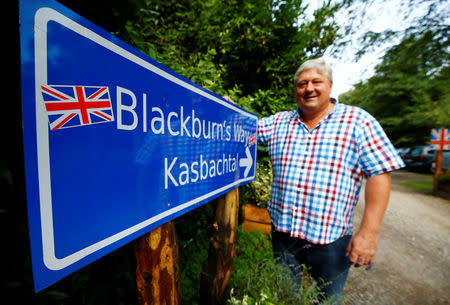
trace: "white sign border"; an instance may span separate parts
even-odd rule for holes
[[[35,78],[37,151],[41,230],[42,237],[43,259],[45,265],[48,269],[56,271],[61,270],[79,261],[85,257],[122,239],[162,219],[187,208],[201,201],[211,197],[243,182],[253,180],[255,176],[244,178],[222,187],[209,193],[173,208],[102,240],[82,249],[63,258],[57,258],[55,254],[55,246],[53,220],[50,171],[50,162],[48,128],[47,118],[40,90],[40,85],[47,85],[47,25],[49,21],[54,21],[89,39],[127,59],[181,86],[244,115],[257,119],[258,117],[220,99],[162,70],[139,57],[133,54],[87,28],[79,24],[51,8],[43,7],[38,10],[35,15]],[[254,159],[256,161],[256,149]]]

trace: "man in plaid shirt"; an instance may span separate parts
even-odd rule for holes
[[[370,114],[359,108],[340,104],[330,96],[332,85],[332,70],[323,60],[315,59],[306,62],[299,67],[294,77],[298,110],[281,112],[260,120],[258,124],[258,142],[267,146],[273,169],[273,180],[270,200],[268,206],[274,229],[272,236],[275,255],[279,260],[290,267],[297,279],[301,280],[301,266],[306,265],[311,275],[325,284],[323,290],[325,297],[334,296],[336,304],[345,284],[350,265],[371,267],[374,261],[381,221],[388,203],[390,188],[390,172],[405,166],[379,124]],[[365,211],[360,228],[354,234],[352,226],[353,211],[358,199],[363,177],[367,177],[365,192]]]

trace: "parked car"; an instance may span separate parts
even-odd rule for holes
[[[402,156],[400,152],[400,155],[405,163],[407,169],[415,171],[420,171],[430,173],[434,173],[435,169],[436,150],[434,150],[429,146],[413,146]],[[447,150],[442,152],[442,170],[450,170],[450,151]]]
[[[427,172],[433,172],[433,163],[435,160],[436,151],[429,146],[414,146],[404,155],[403,159],[405,163],[407,169],[411,170]]]
[[[402,148],[398,148],[397,151],[401,158],[404,159],[404,158],[406,154],[411,148],[412,147],[404,147]]]
[[[444,170],[450,170],[450,150],[445,150],[447,151],[443,151],[442,156],[442,165],[441,169]],[[432,164],[432,172],[436,171],[435,170],[435,159]]]

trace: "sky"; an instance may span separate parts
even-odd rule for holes
[[[406,10],[402,9],[402,4],[407,3],[407,0],[374,0],[371,5],[367,7],[367,12],[362,25],[358,27],[358,31],[351,37],[352,43],[345,48],[338,58],[332,56],[328,50],[325,54],[324,59],[333,67],[333,85],[332,96],[337,98],[341,94],[346,92],[352,89],[354,84],[366,80],[374,75],[374,67],[380,62],[388,47],[401,41],[395,40],[388,44],[364,55],[357,62],[354,56],[355,51],[358,44],[357,39],[362,35],[368,31],[381,32],[388,29],[395,30],[405,29],[410,22],[415,18],[424,14],[424,10],[426,6],[417,6],[412,14],[406,15]],[[319,0],[308,0],[309,6],[307,11],[307,15],[312,17],[312,13],[316,8],[320,7],[323,1]],[[335,19],[338,24],[342,24],[348,17],[342,12],[338,12]]]
[[[364,26],[360,27],[357,34],[353,39],[353,44],[344,49],[342,57],[337,58],[330,55],[327,51],[324,57],[333,69],[333,74],[334,78],[332,95],[337,97],[341,94],[351,90],[353,85],[369,78],[374,74],[374,66],[379,63],[387,47],[377,49],[373,52],[368,53],[363,56],[357,61],[354,57],[355,50],[357,45],[356,39],[369,30],[376,32],[381,32],[390,29],[397,30],[403,27],[400,22],[401,18],[395,18],[396,11],[395,6],[397,1],[384,1],[384,5],[377,1],[370,7],[365,19]],[[337,16],[337,20],[345,18],[342,13]]]

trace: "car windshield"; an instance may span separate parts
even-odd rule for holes
[[[423,149],[423,147],[416,147],[418,148],[414,148],[410,151],[410,155],[413,156],[420,155],[422,153]]]

